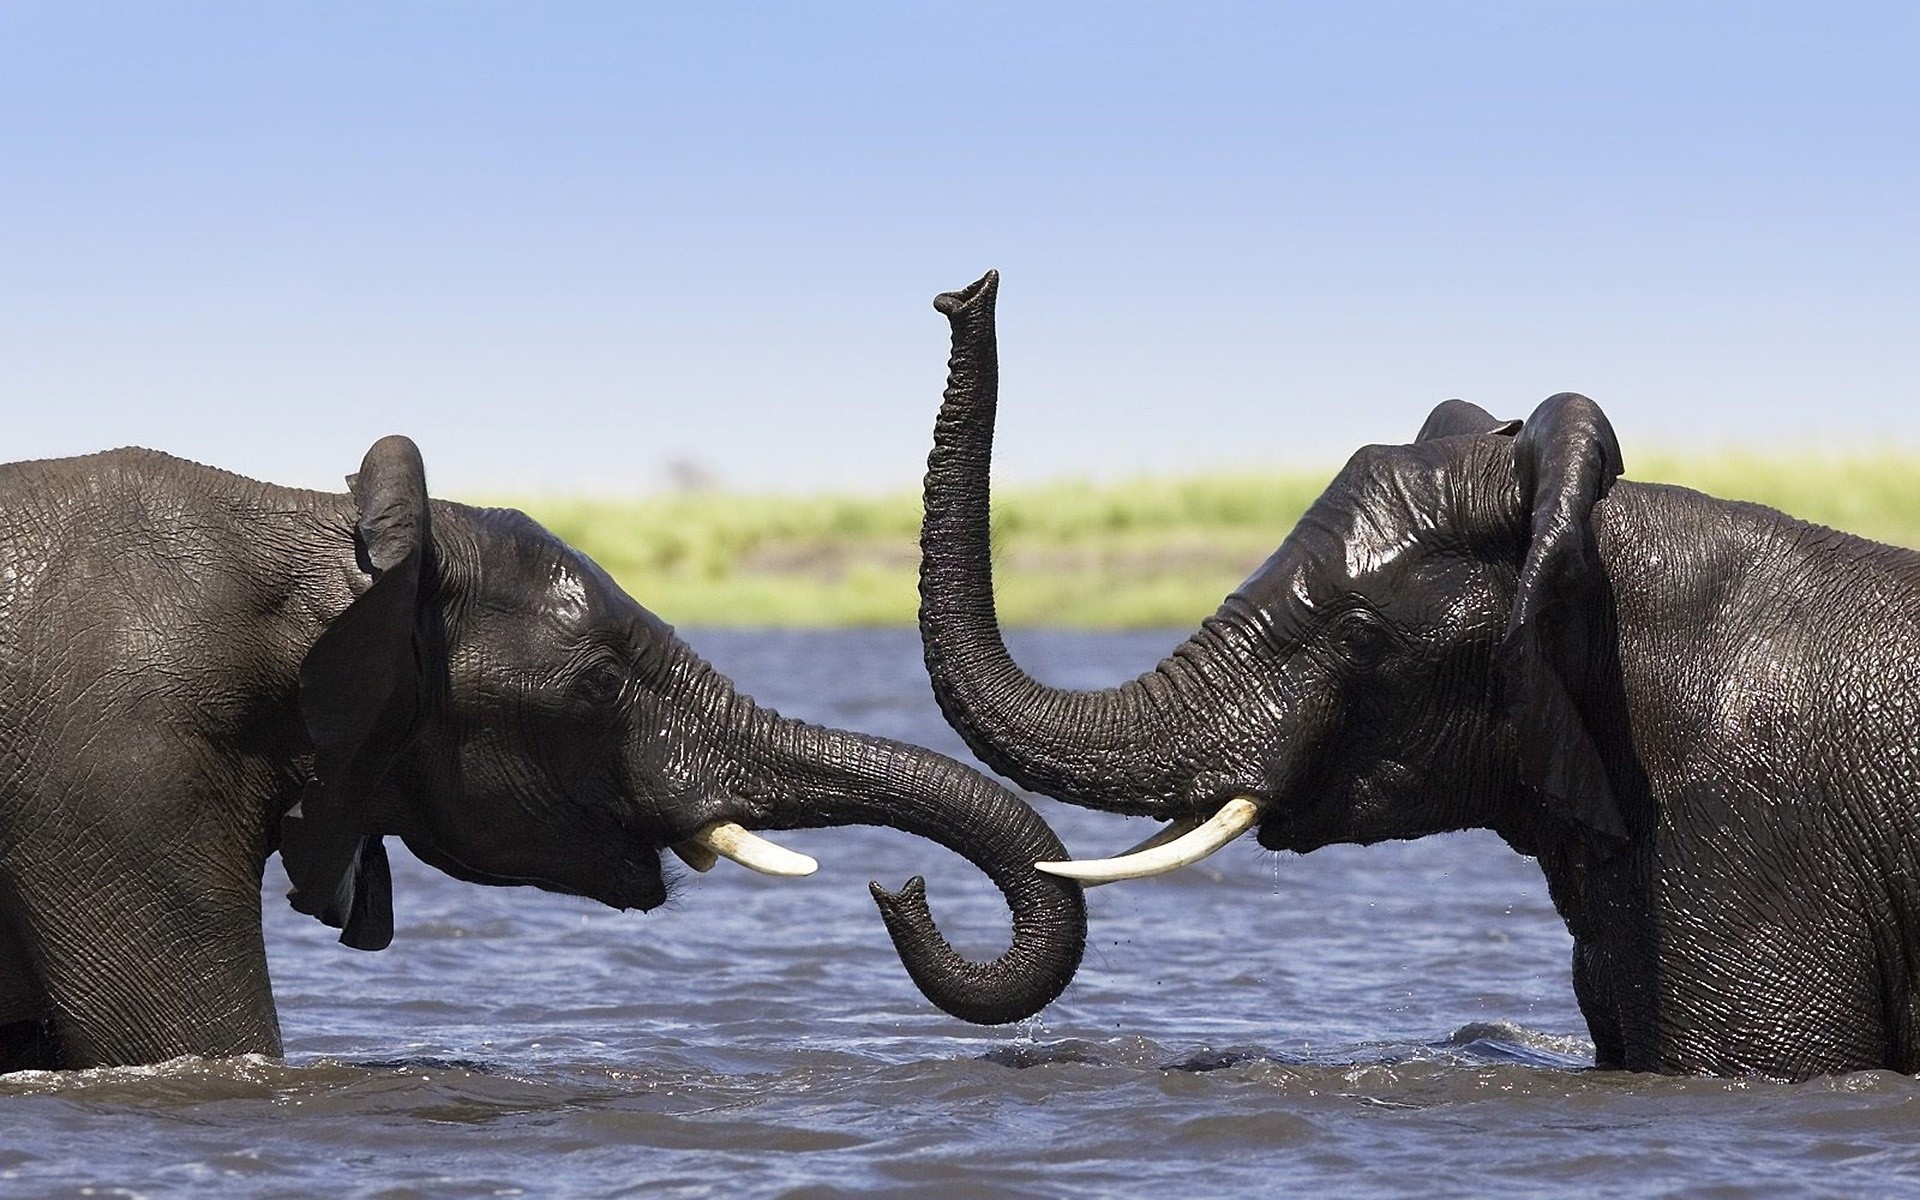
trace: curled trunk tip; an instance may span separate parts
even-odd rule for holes
[[[942,293],[934,299],[934,308],[944,315],[953,316],[962,312],[977,303],[991,304],[995,297],[999,276],[997,270],[990,269],[977,281],[961,289]]]
[[[1052,880],[1067,887],[1010,888],[999,880],[1014,904],[1014,930],[1011,946],[997,961],[975,964],[960,957],[937,931],[928,905],[924,877],[914,876],[896,893],[870,881],[869,888],[905,969],[925,996],[949,1015],[976,1024],[998,1026],[1031,1017],[1059,997],[1076,973],[1084,951],[1086,918],[1081,886],[1066,880]],[[1035,872],[1036,880],[1051,879]]]
[[[932,1003],[951,1015],[979,1024],[1002,1024],[1030,1017],[1062,994],[1081,961],[1088,928],[1080,884],[1037,871],[1035,862],[1066,857],[1058,837],[1026,802],[975,770],[923,748],[843,730],[823,728],[763,713],[752,734],[749,754],[780,782],[774,793],[782,798],[756,815],[752,823],[763,829],[812,828],[856,824],[886,827],[928,839],[951,850],[983,872],[1005,899],[1013,926],[1007,950],[984,962],[959,956],[935,924],[918,877],[896,894],[875,886],[873,892],[895,948],[912,980]]]

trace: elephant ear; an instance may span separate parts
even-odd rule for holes
[[[1519,574],[1516,596],[1500,650],[1508,712],[1517,730],[1522,780],[1542,793],[1550,809],[1606,837],[1624,839],[1627,832],[1598,748],[1577,699],[1591,685],[1596,635],[1604,615],[1605,585],[1589,516],[1624,468],[1612,427],[1597,405],[1586,397],[1569,393],[1550,397],[1527,419],[1514,444],[1517,476],[1530,527],[1528,546]]]
[[[1487,434],[1512,436],[1521,430],[1522,422],[1515,420],[1501,421],[1472,403],[1457,399],[1448,399],[1435,406],[1415,438],[1415,443],[1453,436]]]
[[[340,941],[357,949],[384,949],[392,937],[391,880],[381,837],[368,831],[370,800],[416,731],[424,677],[420,633],[421,585],[430,548],[429,513],[422,458],[411,440],[393,435],[375,443],[348,484],[357,508],[356,549],[374,581],[322,634],[305,658],[300,671],[300,704],[314,752],[314,772],[298,805],[282,820],[281,854],[294,890],[288,895],[293,907],[343,931]]]

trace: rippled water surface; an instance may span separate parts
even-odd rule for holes
[[[270,864],[264,903],[288,1061],[178,1062],[151,1069],[0,1077],[0,1190],[16,1195],[460,1195],[1205,1197],[1287,1195],[1852,1195],[1920,1191],[1920,1088],[1905,1077],[1875,1072],[1799,1085],[1598,1074],[1567,981],[1568,942],[1534,866],[1484,834],[1275,857],[1246,841],[1183,875],[1089,892],[1093,937],[1078,982],[1039,1020],[999,1030],[964,1026],[924,1004],[895,960],[864,884],[927,873],[936,913],[962,948],[997,953],[1007,928],[997,894],[947,851],[889,832],[849,828],[786,835],[824,865],[812,879],[779,883],[725,867],[687,882],[666,910],[619,915],[576,899],[459,884],[411,861],[396,861],[397,939],[383,954],[355,953],[285,906],[279,864]],[[765,634],[694,632],[690,639],[748,690],[786,712],[965,753],[932,706],[913,633]],[[1153,664],[1176,635],[1049,635],[1014,638],[1016,653],[1041,676],[1070,685],[1106,685]],[[1142,824],[1039,802],[1077,852],[1111,851],[1143,836]]]

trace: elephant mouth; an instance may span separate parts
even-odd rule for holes
[[[1313,787],[1301,790],[1307,800],[1273,805],[1263,816],[1256,831],[1256,840],[1263,849],[1303,854],[1330,844],[1350,839],[1352,826],[1351,801],[1344,789],[1337,788],[1332,780],[1325,780]]]
[[[1303,850],[1299,817],[1298,813],[1283,813],[1275,812],[1260,822],[1255,832],[1256,841],[1264,849],[1271,851],[1299,851]]]
[[[594,880],[597,886],[576,893],[618,910],[650,911],[665,904],[674,889],[664,870],[659,851],[646,847],[629,858],[623,858],[617,870],[606,877]]]
[[[683,840],[672,842],[665,847],[692,872],[703,873],[712,869],[723,858],[758,873],[785,878],[806,877],[819,869],[815,859],[780,846],[732,822],[718,820]],[[581,894],[614,908],[648,910],[660,906],[669,897],[675,883],[666,876],[661,849],[648,845],[631,859],[623,859],[610,887],[597,887]]]
[[[785,878],[805,877],[818,871],[815,859],[780,846],[730,821],[716,821],[684,839],[667,843],[664,848],[694,873],[704,873],[724,859],[761,874]],[[643,843],[630,856],[622,855],[609,873],[589,874],[592,885],[577,889],[552,879],[538,878],[499,881],[514,883],[531,883],[555,891],[570,892],[617,909],[648,911],[665,903],[680,882],[666,875],[661,846]]]

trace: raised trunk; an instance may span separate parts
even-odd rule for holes
[[[998,380],[994,306],[998,274],[990,273],[969,288],[937,297],[935,305],[953,325],[949,375],[926,476],[919,614],[925,657],[937,701],[949,722],[982,760],[1030,790],[1109,810],[1176,816],[1190,781],[1177,763],[1185,664],[1179,653],[1149,674],[1104,691],[1054,689],[1030,677],[1009,655],[997,620],[990,560],[990,475]]]
[[[1056,998],[1072,979],[1085,949],[1086,917],[1080,885],[1035,871],[1033,863],[1063,856],[1062,842],[1027,804],[974,770],[920,747],[778,717],[735,693],[727,720],[764,792],[748,800],[748,822],[765,830],[861,824],[893,828],[935,841],[961,855],[985,873],[1005,896],[1013,919],[1009,949],[991,961],[977,964],[958,955],[933,923],[918,876],[897,893],[871,886],[903,965],[927,998],[949,1014],[979,1024],[1000,1024],[1030,1017]]]

